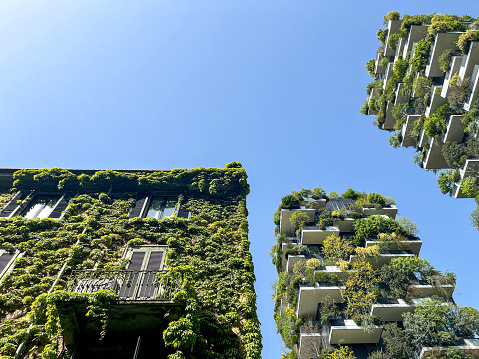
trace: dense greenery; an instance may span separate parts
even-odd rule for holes
[[[451,73],[445,79],[445,73],[450,69],[452,56],[467,56],[471,42],[479,40],[479,18],[475,19],[468,15],[459,16],[451,14],[434,14],[401,15],[396,11],[391,11],[384,17],[384,25],[391,20],[401,20],[399,32],[394,26],[377,30],[378,39],[381,43],[379,61],[371,60],[367,67],[374,81],[367,85],[368,96],[374,92],[361,107],[360,112],[365,115],[376,114],[373,124],[379,128],[391,132],[388,140],[390,147],[414,146],[417,152],[413,157],[413,162],[429,170],[433,163],[424,163],[431,145],[430,138],[437,137],[434,145],[441,145],[440,140],[448,141],[442,148],[442,155],[449,168],[462,169],[467,159],[475,159],[479,157],[479,144],[477,140],[479,132],[479,100],[472,104],[468,103],[472,89],[470,77],[459,76],[459,72]],[[385,45],[394,50],[398,48],[399,38],[407,39],[412,25],[431,25],[421,29],[428,31],[422,38],[415,41],[415,46],[401,49],[397,56],[381,56]],[[437,34],[445,32],[460,32],[458,40],[440,53],[429,54],[436,40]],[[437,180],[442,193],[450,193],[456,183],[462,179],[456,177],[458,172],[442,172]],[[452,142],[444,136],[450,127],[452,134],[457,127],[451,124],[452,115],[462,115],[464,126],[464,136]],[[404,132],[404,125],[409,115],[421,115],[408,125]],[[381,68],[375,73],[376,65],[390,69],[385,76]],[[478,208],[471,217],[472,223],[477,223]],[[383,82],[387,78],[384,89],[375,85]],[[438,74],[436,68],[437,64],[444,74]],[[447,102],[442,98],[445,93]],[[469,193],[467,197],[476,197]],[[394,66],[389,64],[394,60]]]
[[[58,325],[59,303],[80,302],[90,303],[89,316],[94,322],[99,321],[99,335],[108,335],[108,305],[117,299],[112,293],[77,294],[64,292],[65,278],[61,278],[52,294],[46,295],[63,263],[67,263],[67,272],[72,269],[124,269],[126,264],[122,254],[127,241],[168,245],[166,264],[172,276],[182,277],[183,286],[174,298],[185,304],[184,317],[170,323],[164,334],[164,342],[174,353],[172,358],[203,358],[207,357],[228,358],[259,358],[261,351],[261,336],[256,311],[253,266],[249,250],[247,214],[245,197],[249,190],[244,169],[234,161],[224,169],[203,169],[150,172],[128,172],[100,171],[90,175],[75,174],[61,169],[43,170],[23,170],[15,173],[15,186],[22,189],[53,190],[59,188],[89,191],[73,199],[61,221],[48,219],[32,220],[16,217],[12,220],[0,219],[0,233],[4,247],[18,248],[25,256],[16,259],[14,269],[4,277],[0,284],[1,322],[0,354],[6,359],[11,357],[22,340],[27,339],[27,354],[29,358],[56,358],[58,338],[69,333]],[[172,188],[183,197],[183,205],[192,213],[189,219],[173,217],[158,220],[154,218],[127,218],[127,214],[134,201],[136,189],[157,189]],[[119,188],[130,188],[131,192],[114,192]],[[5,204],[9,195],[0,197]],[[104,193],[113,186],[113,192]],[[28,328],[35,318],[36,324]]]

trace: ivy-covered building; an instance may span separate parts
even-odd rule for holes
[[[274,215],[276,243],[270,251],[279,276],[274,287],[275,308],[274,312],[277,328],[287,349],[282,359],[329,359],[479,358],[479,311],[456,304],[452,299],[456,280],[454,273],[438,271],[426,260],[419,257],[422,244],[416,224],[405,217],[398,217],[394,199],[375,193],[356,192],[350,188],[341,195],[335,192],[327,193],[319,187],[312,190],[295,191],[284,197]]]
[[[175,169],[170,171],[135,171],[40,169],[0,169],[0,358],[67,358],[71,359],[120,358],[260,358],[262,346],[259,322],[257,318],[252,257],[249,250],[246,197],[249,192],[246,173],[239,162],[232,162],[224,168]]]
[[[388,143],[393,147],[413,147],[416,151],[413,161],[421,167],[433,171],[441,171],[438,178],[438,184],[441,192],[459,198],[479,198],[479,142],[478,138],[479,124],[479,20],[467,15],[461,16],[442,14],[405,15],[401,17],[397,11],[390,11],[383,20],[387,27],[378,30],[377,35],[380,45],[374,58],[368,61],[366,68],[374,80],[368,84],[366,89],[368,97],[360,112],[366,115],[375,115],[374,124],[380,129],[392,132]],[[479,229],[479,206],[471,216],[473,225]]]

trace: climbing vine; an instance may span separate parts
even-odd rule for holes
[[[138,172],[109,171],[85,172],[58,169],[20,170],[13,175],[15,189],[44,191],[73,190],[81,193],[72,199],[61,220],[46,219],[34,220],[17,217],[10,220],[0,219],[1,246],[17,250],[23,255],[15,260],[14,269],[5,275],[0,284],[0,354],[3,359],[11,358],[20,343],[27,339],[26,352],[30,358],[57,357],[59,338],[71,335],[70,329],[61,313],[62,304],[74,302],[87,304],[87,319],[98,324],[100,338],[108,332],[108,307],[118,298],[112,292],[74,293],[65,291],[69,272],[73,269],[124,269],[127,263],[123,256],[127,244],[153,244],[168,245],[166,265],[171,275],[181,277],[183,284],[173,300],[184,304],[183,316],[171,322],[163,334],[165,343],[173,352],[170,358],[260,358],[262,348],[260,328],[256,313],[256,300],[252,259],[249,249],[246,196],[249,191],[246,173],[239,163],[233,162],[224,169],[203,169]],[[136,192],[142,190],[166,191],[183,196],[182,204],[191,214],[189,219],[171,217],[160,220],[153,218],[126,218],[135,200]],[[47,294],[64,263],[68,267],[51,294]],[[0,203],[6,204],[12,196],[4,190]]]

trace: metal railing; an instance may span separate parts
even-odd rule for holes
[[[74,270],[71,275],[67,285],[67,290],[71,292],[84,293],[94,293],[102,289],[111,291],[118,295],[120,300],[172,300],[173,296],[181,288],[181,279],[171,276],[168,271],[159,271],[139,270],[135,271],[129,270]]]

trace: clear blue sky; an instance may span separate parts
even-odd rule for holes
[[[376,33],[387,10],[397,10],[404,14],[441,12],[476,16],[477,1],[398,1],[393,5],[385,1],[253,0],[89,1],[38,1],[4,0],[0,4],[0,116],[1,142],[0,167],[33,168],[162,169],[202,167],[223,167],[230,161],[240,161],[247,170],[252,191],[248,198],[251,248],[257,277],[258,311],[263,333],[263,358],[279,358],[283,342],[275,332],[270,284],[275,279],[275,270],[268,256],[269,247],[274,243],[272,215],[283,196],[291,191],[321,185],[325,190],[343,192],[349,185],[357,190],[376,191],[395,198],[401,214],[418,223],[424,243],[421,255],[441,270],[451,269],[458,275],[456,302],[479,308],[477,277],[478,232],[469,225],[469,214],[474,208],[474,200],[455,200],[441,195],[436,185],[436,176],[412,163],[413,150],[394,150],[387,145],[388,134],[373,127],[373,118],[359,115],[359,107],[366,96],[365,86],[371,79],[365,69],[365,62],[374,56],[378,45]]]

